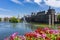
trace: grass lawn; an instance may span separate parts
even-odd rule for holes
[[[51,25],[43,23],[30,23],[33,25],[37,27],[43,27],[41,28],[45,27],[49,27],[54,28],[60,26],[60,24],[56,24],[51,26]]]

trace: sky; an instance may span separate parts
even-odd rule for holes
[[[0,0],[0,17],[7,17],[16,16],[17,17],[19,15],[21,17],[25,15],[31,15],[32,12],[35,12],[36,13],[40,11],[48,10],[49,6],[52,6],[50,7],[55,9],[57,13],[60,12],[60,0]]]

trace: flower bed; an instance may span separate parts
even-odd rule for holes
[[[48,28],[48,27],[45,28],[41,29],[43,28],[39,28],[32,32],[27,33],[23,36],[16,35],[19,34],[17,32],[13,34],[9,37],[4,39],[5,40],[60,40],[60,30],[56,29],[58,30]]]

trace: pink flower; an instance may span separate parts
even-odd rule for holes
[[[59,34],[59,31],[57,30],[50,30],[49,33],[52,34]]]
[[[13,34],[8,38],[3,39],[6,40],[14,40],[15,38],[19,38],[21,40],[26,40],[26,37],[30,39],[30,40],[34,40],[31,38],[37,38],[35,39],[41,38],[45,40],[51,40],[51,34],[55,35],[56,36],[56,40],[60,40],[60,36],[57,35],[60,35],[60,30],[56,29],[58,30],[51,29],[47,27],[47,28],[42,29],[40,28],[39,28],[36,30],[32,32],[27,33],[23,36],[17,36],[18,33],[17,32]],[[47,34],[48,34],[48,35],[47,36]]]
[[[26,40],[25,36],[17,36],[22,40]]]
[[[59,31],[58,30],[54,30],[54,34],[59,34]]]
[[[41,37],[44,38],[46,37],[46,34],[42,34]]]
[[[50,30],[50,28],[46,27],[45,26],[44,30]]]
[[[49,33],[52,34],[54,33],[54,30],[49,30]]]
[[[17,35],[18,33],[17,32],[15,33],[10,36],[10,40],[14,40],[14,39]]]
[[[6,40],[8,40],[8,38],[3,39]]]
[[[37,37],[38,38],[42,36],[38,33],[36,33]]]
[[[33,37],[39,38],[37,37],[41,37],[41,35],[39,33],[34,32],[32,33],[36,36]]]
[[[18,33],[17,31],[16,33],[15,33],[10,36],[15,37],[16,37]]]

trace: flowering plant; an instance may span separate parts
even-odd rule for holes
[[[60,40],[60,30],[56,29],[58,30],[48,28],[48,27],[45,28],[41,29],[43,28],[39,28],[32,32],[27,33],[23,36],[16,35],[19,34],[17,32],[11,35],[9,38],[5,38],[4,40]]]

